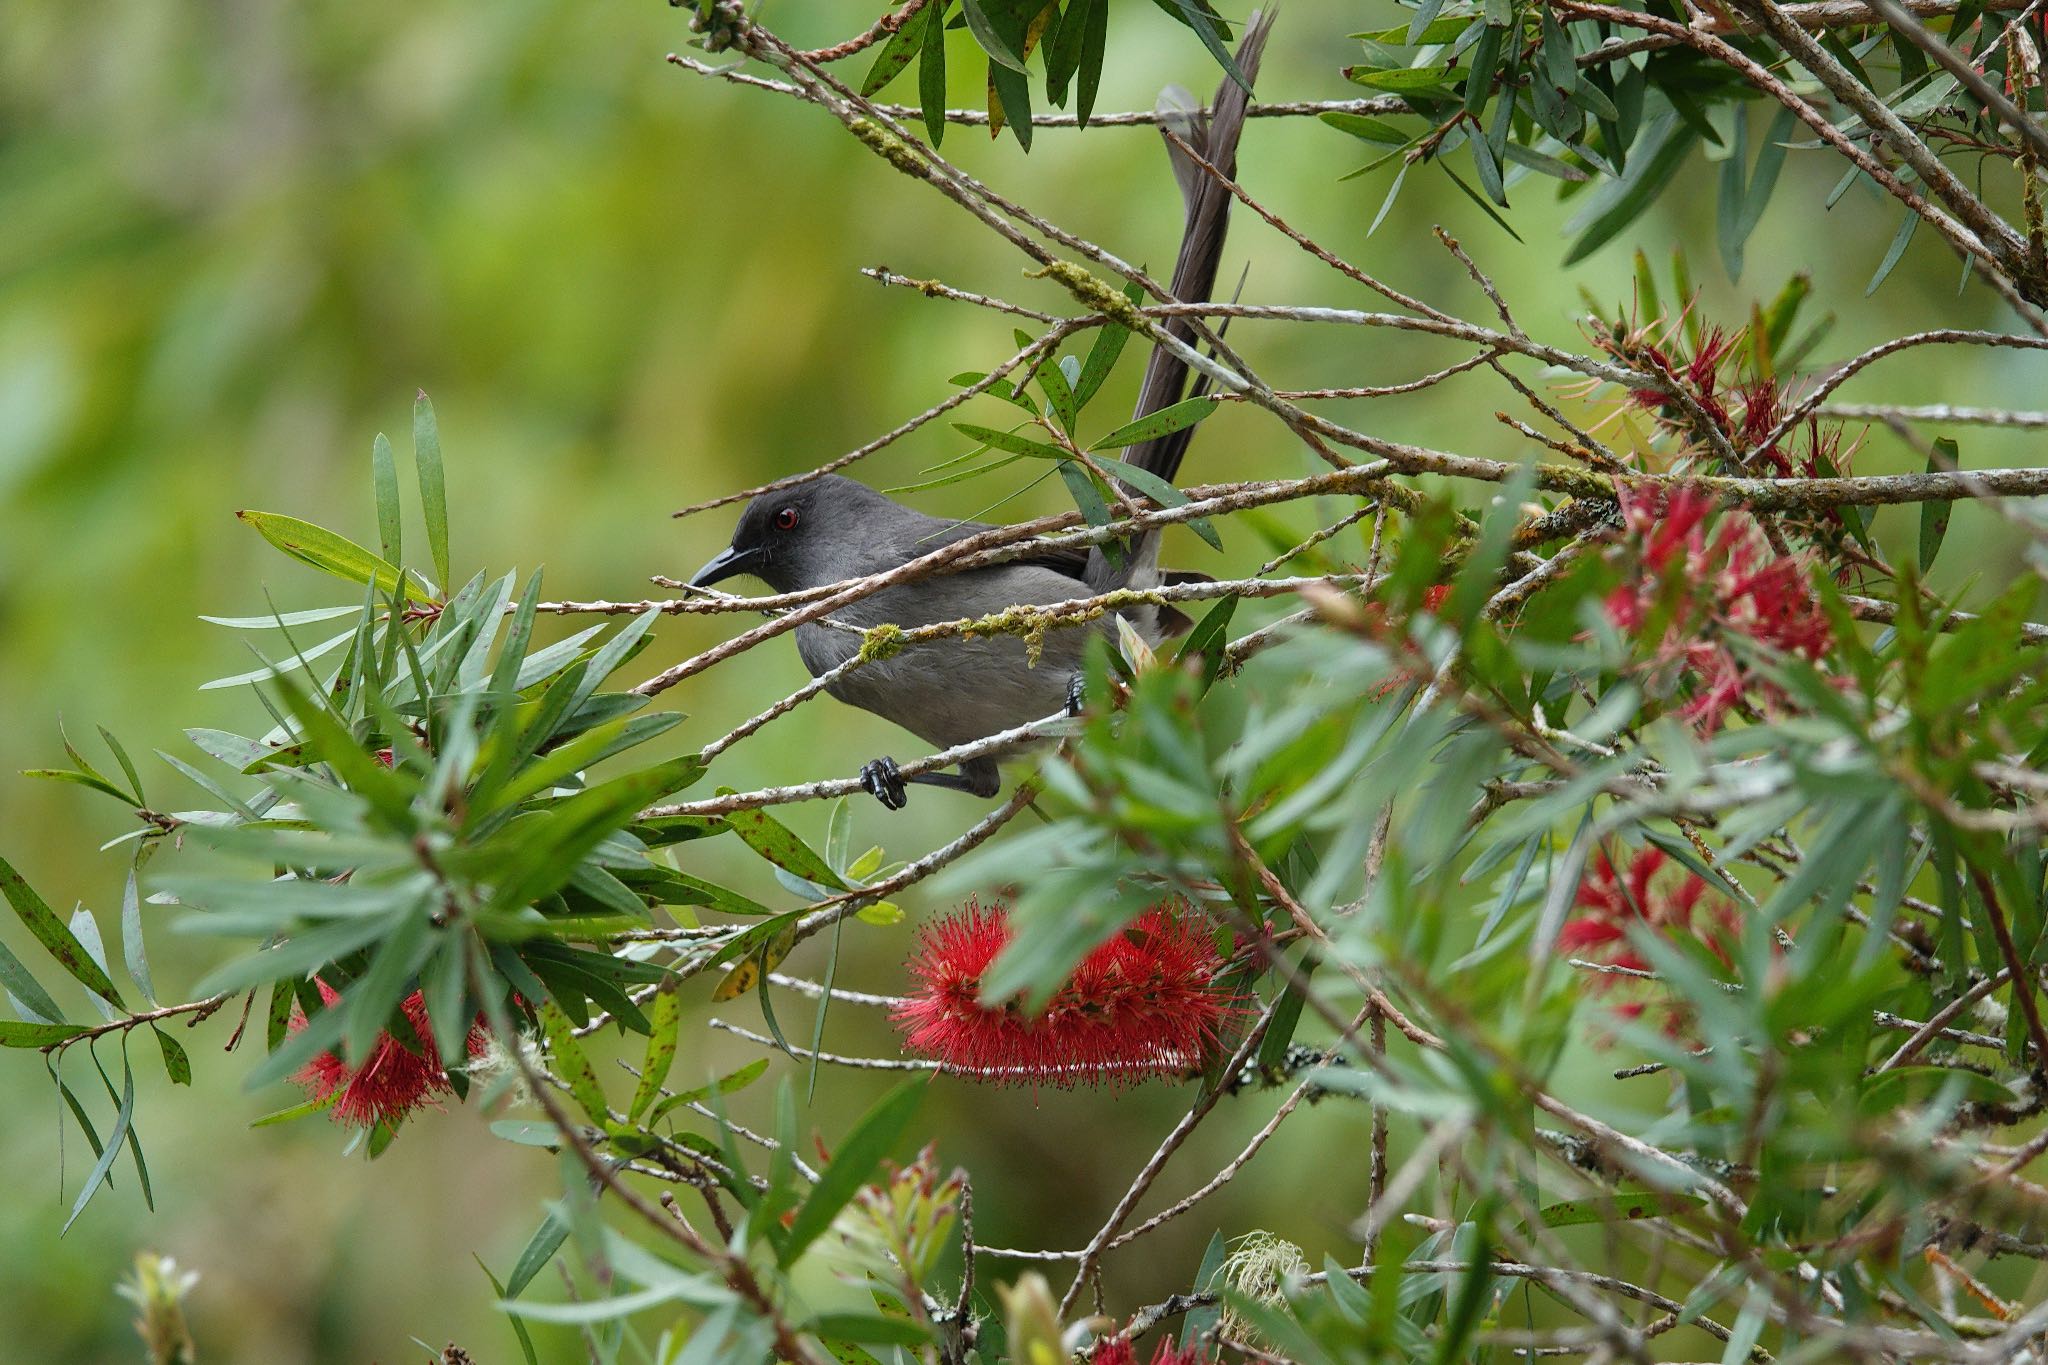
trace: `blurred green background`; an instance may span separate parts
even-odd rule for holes
[[[835,457],[938,399],[955,370],[985,367],[1013,350],[1008,320],[876,285],[855,272],[877,263],[1058,310],[1068,301],[1019,273],[1022,260],[929,190],[888,171],[819,111],[664,66],[688,38],[683,17],[653,0],[156,5],[14,5],[0,41],[0,708],[0,847],[61,910],[81,901],[115,924],[123,863],[93,850],[129,823],[101,797],[12,775],[60,761],[58,713],[78,738],[106,724],[140,757],[153,802],[173,809],[199,796],[150,751],[190,753],[183,726],[258,726],[248,694],[194,689],[249,665],[243,639],[194,618],[317,605],[346,596],[271,552],[231,515],[240,506],[292,512],[372,540],[367,455],[375,431],[404,436],[415,387],[434,395],[450,463],[458,574],[546,565],[551,596],[642,598],[649,573],[686,573],[723,543],[729,510],[672,522],[668,509]],[[512,1349],[472,1252],[503,1273],[558,1185],[545,1155],[495,1141],[474,1109],[425,1116],[376,1164],[343,1154],[344,1133],[323,1121],[249,1130],[291,1093],[245,1094],[221,1018],[187,1036],[199,1079],[175,1092],[145,1056],[138,1124],[150,1151],[159,1209],[146,1215],[125,1169],[62,1240],[57,1233],[90,1153],[60,1125],[55,1092],[35,1053],[0,1056],[0,1161],[14,1187],[0,1206],[0,1357],[47,1365],[137,1358],[114,1283],[139,1247],[167,1250],[203,1275],[191,1306],[203,1360],[281,1364],[413,1360],[452,1338],[489,1361]],[[1890,208],[1852,195],[1822,214],[1833,159],[1797,152],[1736,286],[1712,255],[1713,169],[1695,161],[1655,213],[1579,268],[1560,270],[1566,207],[1538,180],[1517,195],[1518,245],[1426,167],[1370,239],[1387,174],[1339,183],[1365,147],[1308,120],[1266,120],[1246,135],[1241,178],[1302,229],[1410,291],[1483,320],[1490,310],[1428,230],[1443,222],[1493,271],[1531,333],[1572,344],[1582,285],[1610,303],[1626,297],[1629,253],[1688,243],[1711,310],[1736,323],[1798,269],[1841,316],[1823,359],[1916,326],[2002,323],[1926,233],[1876,298],[1862,292],[1897,223]],[[1019,1246],[1080,1245],[1184,1102],[1172,1091],[1035,1095],[939,1084],[922,1125],[976,1174],[980,1237]],[[955,127],[944,148],[975,174],[1132,260],[1170,261],[1180,212],[1156,139],[1147,131],[1042,132],[1035,153]],[[1211,1226],[1277,1228],[1320,1254],[1343,1248],[1364,1182],[1361,1119],[1334,1111],[1292,1124],[1240,1181],[1116,1273],[1123,1306],[1186,1284]],[[1414,377],[1464,352],[1407,334],[1240,325],[1232,338],[1280,385],[1381,384]],[[916,749],[880,721],[823,702],[721,760],[713,779],[741,787],[847,773],[868,756]],[[1845,399],[2023,404],[2040,391],[2038,360],[2017,352],[1919,352],[1857,379]],[[1394,21],[1394,7],[1292,0],[1261,86],[1272,98],[1344,98],[1348,30]],[[1100,110],[1148,106],[1164,81],[1210,89],[1215,69],[1186,31],[1134,2],[1119,6]],[[1342,416],[1390,436],[1488,455],[1519,449],[1493,418],[1499,387],[1472,375],[1416,399],[1353,406]],[[669,694],[692,718],[672,744],[693,748],[804,678],[781,642]],[[1250,301],[1377,304],[1256,224],[1237,226]],[[1293,471],[1305,458],[1256,415],[1231,410],[1204,428],[1185,477],[1204,480]],[[913,857],[973,816],[968,798],[925,792],[902,817],[859,805],[855,837]],[[1244,1097],[1181,1155],[1162,1189],[1176,1197],[1229,1157],[1278,1100]],[[897,990],[909,925],[850,933],[842,983]],[[830,42],[867,25],[873,6],[769,6],[764,18],[800,43]],[[859,472],[892,485],[965,448],[949,430],[928,429]],[[160,993],[183,999],[209,958],[150,918]],[[2013,552],[1994,524],[1965,508],[1950,543],[1974,549],[1966,569],[2003,581]],[[662,626],[649,670],[742,627],[696,618]],[[1966,464],[2028,463],[2038,442],[2021,433],[1962,433]],[[876,1087],[828,1075],[811,1118],[840,1133]],[[1248,570],[1269,552],[1239,535],[1220,559],[1189,538],[1168,552],[1212,571]],[[841,1051],[891,1051],[886,1025],[837,1015],[831,1039]],[[934,510],[975,512],[1008,488],[978,484],[925,495]],[[1917,467],[1917,456],[1879,429],[1858,471]],[[731,1068],[753,1051],[724,1037],[681,1068]],[[977,79],[954,61],[954,104],[978,103]],[[1909,544],[1909,518],[1885,512],[1880,535]],[[1043,487],[1002,514],[1055,508]],[[818,834],[826,811],[797,809],[792,822]],[[552,1359],[581,1358],[568,1338],[546,1339]]]

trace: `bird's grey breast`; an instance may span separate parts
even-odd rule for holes
[[[998,629],[908,644],[849,671],[826,688],[834,697],[885,717],[936,746],[951,747],[1059,712],[1090,633],[1106,625],[1098,621],[1050,628],[1034,640]],[[829,622],[807,623],[796,630],[798,650],[810,674],[817,677],[853,658],[864,646],[867,629],[887,623],[906,629],[943,622],[998,616],[1010,607],[1049,604],[1088,595],[1080,581],[1034,565],[1009,565],[928,579],[883,590],[834,613]]]

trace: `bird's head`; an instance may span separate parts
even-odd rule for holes
[[[742,575],[754,576],[778,592],[789,592],[833,582],[860,570],[849,559],[849,549],[863,542],[862,518],[873,515],[875,503],[887,504],[889,500],[853,480],[833,474],[796,486],[759,495],[749,503],[735,527],[730,546],[704,565],[689,582],[697,588]]]

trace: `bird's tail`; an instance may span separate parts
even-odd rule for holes
[[[1255,81],[1271,20],[1271,11],[1255,13],[1245,27],[1235,58],[1246,85],[1226,76],[1206,117],[1197,109],[1168,110],[1178,90],[1161,97],[1162,128],[1172,132],[1226,177],[1235,178],[1236,153],[1251,99],[1247,86]],[[1167,144],[1185,204],[1185,226],[1169,289],[1174,299],[1186,303],[1211,300],[1227,233],[1231,193],[1169,140]],[[1187,396],[1188,365],[1164,346],[1155,346],[1148,360],[1134,414],[1134,421],[1170,406]],[[1131,448],[1122,459],[1168,481],[1173,481],[1194,431],[1186,427]],[[1192,321],[1175,317],[1163,324],[1168,334],[1190,347],[1196,343]],[[1207,385],[1198,375],[1193,391],[1200,393]]]

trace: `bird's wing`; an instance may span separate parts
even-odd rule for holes
[[[1083,577],[1089,558],[1089,547],[1064,545],[1047,542],[1032,542],[1030,554],[1008,563],[1034,565],[1076,580],[1076,596],[1083,595],[1087,590]],[[997,528],[992,524],[973,521],[948,522],[944,528],[922,538],[913,552],[920,555]]]

